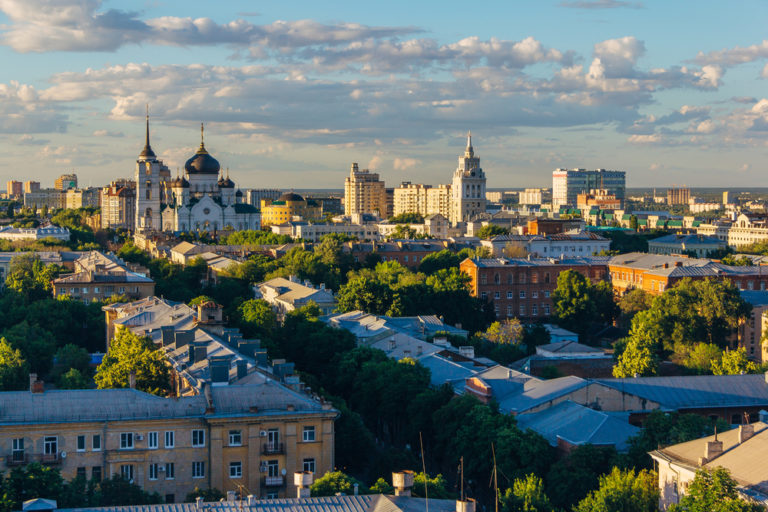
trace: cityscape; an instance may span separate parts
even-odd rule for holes
[[[730,8],[615,0],[514,3],[367,6],[259,5],[234,0],[215,11],[205,2],[132,5],[120,0],[0,0],[0,53],[6,62],[0,86],[0,140],[3,144],[0,199],[0,511],[219,512],[755,512],[768,510],[768,194],[763,170],[767,105],[758,81],[768,78],[768,46],[763,37],[768,5],[752,1]],[[696,11],[698,27],[673,25],[670,20]]]

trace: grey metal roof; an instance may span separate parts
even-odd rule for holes
[[[522,393],[516,394],[508,397],[500,401],[500,410],[516,414],[519,414],[558,398],[588,385],[588,381],[579,377],[573,376],[568,376],[555,379],[540,381],[530,380],[524,384]]]
[[[199,506],[195,503],[185,503],[154,505],[141,505],[70,509],[58,509],[67,512],[76,510],[90,512],[236,512],[244,511],[257,512],[421,512],[426,509],[425,500],[421,498],[380,495],[358,495],[266,500],[206,502]],[[429,508],[435,512],[455,512],[455,501],[429,499]]]
[[[748,290],[740,291],[741,298],[753,306],[759,306],[768,305],[768,291]]]
[[[619,379],[596,379],[595,382],[659,403],[662,407],[675,410],[710,407],[733,407],[768,406],[768,385],[764,374],[746,374],[744,375],[721,375],[658,377],[646,377]]]
[[[627,442],[629,438],[639,433],[640,429],[620,419],[575,403],[568,400],[540,412],[519,415],[515,418],[522,429],[529,428],[546,438],[552,446],[557,446],[559,438],[575,445],[589,444],[598,445],[613,445],[620,451],[626,450],[628,446]]]

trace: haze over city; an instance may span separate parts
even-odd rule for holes
[[[212,11],[209,1],[167,2],[0,0],[0,59],[0,139],[2,143],[0,182],[19,177],[20,170],[49,186],[58,174],[74,170],[83,184],[103,185],[113,178],[130,176],[143,143],[145,105],[150,104],[153,148],[175,173],[199,143],[199,122],[206,122],[206,145],[241,186],[340,188],[353,160],[376,171],[392,186],[404,180],[438,184],[449,179],[470,128],[491,187],[550,186],[552,171],[559,166],[627,170],[627,186],[747,186],[761,183],[768,122],[768,101],[763,92],[767,73],[768,43],[763,38],[768,7],[763,2],[739,2],[738,7],[718,2],[643,2],[612,0],[568,0],[528,3],[408,2],[323,4],[312,2],[277,3],[225,2]]]

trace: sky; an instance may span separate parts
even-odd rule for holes
[[[669,0],[403,1],[370,2],[157,0],[0,0],[0,181],[36,179],[49,188],[59,174],[76,171],[82,185],[101,186],[116,178],[133,176],[137,156],[143,147],[145,111],[149,107],[152,148],[175,174],[200,144],[200,122],[205,123],[205,145],[240,188],[342,188],[352,161],[379,173],[390,187],[405,181],[430,184],[449,183],[470,131],[490,188],[549,187],[556,167],[626,170],[628,187],[765,187],[768,144],[768,3],[763,0],[737,2]]]

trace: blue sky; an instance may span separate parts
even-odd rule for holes
[[[626,169],[630,186],[764,186],[768,133],[768,100],[764,92],[768,73],[768,2],[587,0],[455,2],[451,1],[320,2],[25,0],[0,0],[0,180],[37,178],[47,187],[58,174],[75,170],[83,184],[102,185],[114,178],[132,176],[135,159],[143,144],[143,114],[150,103],[153,149],[175,171],[194,151],[199,141],[199,122],[206,122],[206,145],[241,187],[340,188],[352,162],[377,170],[392,187],[403,180],[435,184],[449,181],[469,128],[491,187],[551,186],[551,171],[558,167]]]

